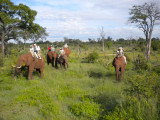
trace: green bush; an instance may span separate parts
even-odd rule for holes
[[[83,101],[83,102],[72,104],[70,107],[71,112],[80,117],[82,117],[82,116],[87,118],[94,119],[98,119],[100,115],[100,110],[101,112],[100,108],[100,104],[97,104],[93,102],[89,101]]]
[[[124,91],[127,95],[134,96],[140,99],[142,98],[146,98],[144,99],[149,100],[147,99],[157,95],[158,93],[158,89],[160,85],[160,79],[158,75],[154,73],[152,74],[147,74],[146,76],[140,75],[136,75],[129,78],[127,80],[125,83],[126,83],[127,87],[124,88]]]
[[[145,56],[140,55],[139,54],[137,58],[134,62],[134,69],[137,70],[148,70],[150,67],[150,63],[143,57]]]
[[[158,73],[160,73],[160,66],[156,66],[152,68],[152,71]]]
[[[153,110],[152,104],[151,106],[146,100],[142,99],[143,100],[138,100],[137,98],[133,96],[131,97],[132,96],[127,96],[124,101],[123,101],[121,106],[119,109],[117,106],[113,113],[109,113],[109,114],[103,116],[103,119],[106,120],[158,120],[158,118],[157,113],[154,108]]]
[[[151,46],[154,51],[157,51],[158,50],[160,45],[160,41],[153,41],[151,45]]]
[[[45,116],[49,115],[50,113],[55,114],[59,114],[59,106],[56,105],[52,103],[46,103],[48,104],[44,104],[41,108],[40,106],[39,110],[40,108],[39,113],[41,113]]]
[[[160,91],[158,94],[157,107],[158,117],[160,120]]]
[[[86,117],[86,118],[94,120],[99,118],[103,110],[102,108],[101,110],[101,104],[99,104],[95,103],[93,99],[89,96],[87,95],[85,95],[80,98],[81,102],[75,103],[71,105],[70,106],[70,111],[77,116],[82,117]]]
[[[94,62],[99,58],[99,56],[97,52],[92,52],[91,54],[90,52],[87,58],[87,59],[89,63]]]
[[[108,46],[106,47],[111,48],[112,44],[113,45],[112,41],[107,41],[106,43],[105,41],[105,46]]]

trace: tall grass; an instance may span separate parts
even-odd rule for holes
[[[137,112],[131,112],[132,109],[136,110],[139,104],[139,112],[144,113],[141,117],[147,114],[150,119],[154,114],[148,115],[151,110],[145,111],[146,103],[140,102],[137,98],[133,99],[128,99],[124,92],[124,88],[130,85],[125,81],[128,81],[130,77],[135,76],[135,79],[137,74],[144,75],[145,72],[138,73],[132,69],[134,64],[133,63],[133,55],[128,52],[128,58],[129,58],[123,81],[119,82],[116,81],[115,70],[110,61],[112,60],[114,56],[108,54],[114,53],[115,48],[107,50],[103,54],[99,46],[91,46],[91,50],[88,52],[91,52],[96,49],[96,52],[98,52],[100,57],[98,59],[95,63],[87,63],[84,57],[88,57],[86,56],[83,50],[81,56],[75,55],[77,51],[77,47],[71,48],[72,53],[69,58],[69,68],[66,70],[58,68],[57,70],[50,65],[45,65],[44,73],[44,77],[40,80],[39,74],[35,70],[33,74],[35,79],[28,81],[26,78],[27,73],[22,76],[18,76],[17,80],[14,79],[11,70],[11,65],[16,61],[18,56],[13,59],[6,59],[5,66],[0,70],[4,69],[6,71],[1,71],[0,84],[0,119],[8,120],[27,120],[31,119],[40,120],[74,120],[103,119],[114,118],[115,115],[118,119],[119,115],[123,115],[123,118],[130,115],[133,119]],[[148,103],[154,107],[152,107],[152,112],[157,111],[156,106],[154,103],[155,99],[150,98]],[[45,56],[45,49],[43,49],[43,56]],[[155,55],[152,59],[155,60]],[[136,103],[133,106],[132,103]]]

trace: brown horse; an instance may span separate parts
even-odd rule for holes
[[[116,73],[116,77],[117,81],[120,80],[124,79],[123,78],[126,66],[126,63],[124,57],[123,56],[121,57],[115,57],[112,63],[112,64],[115,68]],[[121,71],[121,75],[119,80],[119,78],[119,71]]]

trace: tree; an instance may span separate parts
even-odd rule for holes
[[[64,37],[64,41],[65,43],[69,43],[69,39],[66,37]]]
[[[130,13],[129,13],[131,16],[128,21],[131,23],[132,23],[136,24],[139,29],[142,30],[145,36],[146,42],[146,56],[148,61],[150,59],[151,45],[151,39],[154,26],[158,24],[158,21],[160,21],[160,10],[158,4],[157,4],[154,2],[150,2],[148,3],[144,3],[143,5],[133,6],[131,10],[130,8]]]
[[[102,39],[102,49],[104,53],[104,40],[106,33],[104,32],[103,25],[100,30],[100,35]]]
[[[0,25],[1,33],[0,31],[1,40],[0,38],[2,45],[2,55],[4,59],[4,56],[5,42],[7,43],[9,40],[13,38],[12,33],[21,30],[25,30],[27,31],[31,29],[32,27],[33,22],[37,13],[36,11],[32,10],[27,6],[22,4],[17,5],[13,5],[15,4],[9,0],[1,0],[0,3]],[[15,36],[17,34],[14,34],[14,38]]]
[[[32,26],[32,30],[30,31],[31,35],[31,41],[35,42],[34,43],[40,40],[46,39],[46,36],[48,36],[48,33],[46,32],[46,28],[44,28],[37,24],[35,24]]]

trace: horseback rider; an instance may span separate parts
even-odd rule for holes
[[[117,57],[125,56],[124,55],[124,51],[122,47],[119,47],[118,51],[117,52]]]
[[[127,65],[126,57],[124,55],[124,51],[122,47],[119,47],[118,51],[117,52],[117,57],[123,57]]]
[[[30,52],[34,60],[34,50],[33,45],[30,45]]]
[[[65,54],[65,52],[63,48],[60,48],[60,51],[59,58],[60,56]]]
[[[64,48],[68,48],[67,42],[64,46]]]
[[[48,48],[48,52],[51,51],[51,44]]]
[[[53,45],[51,45],[51,49],[50,47],[51,51],[55,51],[55,46]]]
[[[40,55],[40,47],[35,44],[34,45],[34,53],[36,57],[37,58],[42,59]]]

